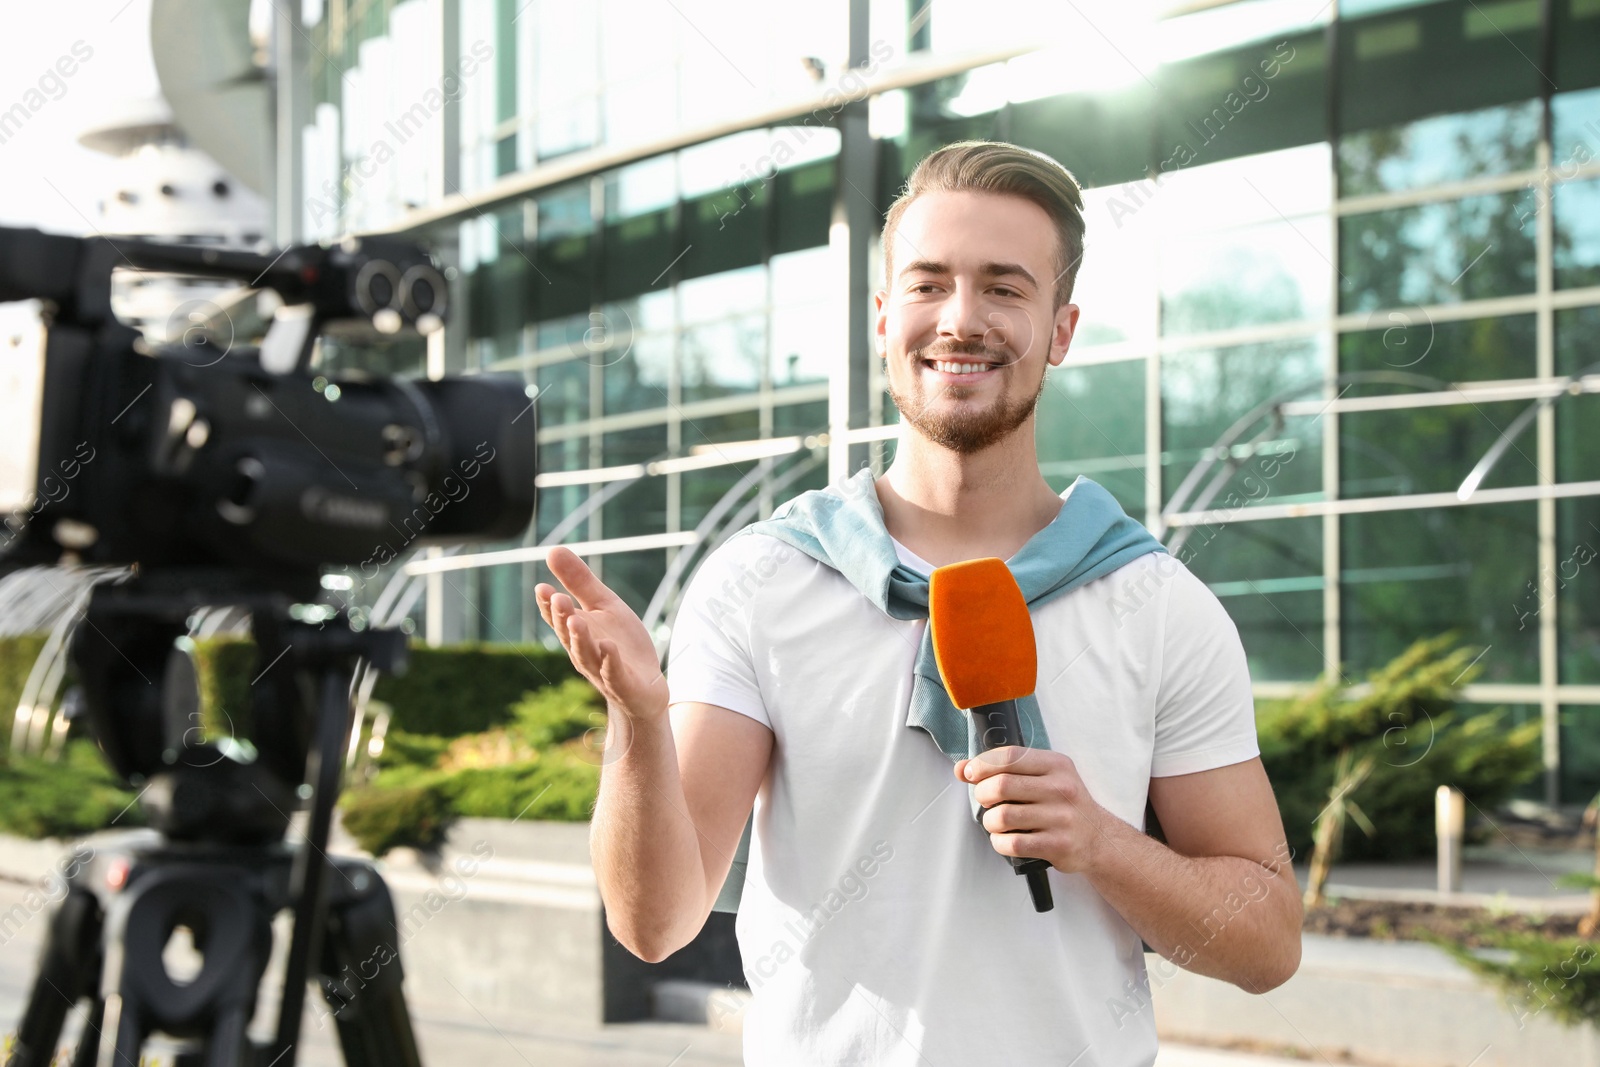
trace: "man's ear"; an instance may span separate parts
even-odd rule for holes
[[[879,355],[886,357],[886,290],[878,290],[873,295],[875,316],[874,332],[876,349]]]
[[[1077,326],[1081,310],[1076,304],[1068,303],[1062,305],[1056,312],[1054,321],[1050,348],[1047,357],[1050,366],[1059,366],[1064,360]]]

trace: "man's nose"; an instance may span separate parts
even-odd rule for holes
[[[1004,339],[992,335],[992,324],[984,312],[984,300],[972,287],[957,285],[941,307],[938,326],[940,336],[962,342],[973,341],[988,344],[998,343]]]

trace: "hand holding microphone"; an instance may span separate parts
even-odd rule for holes
[[[1002,559],[988,557],[937,568],[930,577],[930,628],[935,654],[947,692],[955,706],[969,710],[975,716],[980,753],[1004,746],[1025,745],[1015,700],[1034,692],[1037,675],[1037,654],[1031,620],[1020,589]],[[1025,875],[1036,912],[1050,910],[1054,905],[1046,873],[1050,864],[1042,858],[1008,857],[1017,874]]]

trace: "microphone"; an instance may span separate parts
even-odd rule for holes
[[[935,657],[947,692],[956,707],[966,709],[975,717],[980,752],[1008,745],[1026,746],[1015,701],[1035,691],[1037,676],[1037,654],[1035,638],[1025,599],[1008,567],[1000,558],[986,557],[940,567],[931,572],[929,595],[929,626]],[[1046,872],[1050,863],[1037,857],[1008,857],[1016,873],[1025,876],[1036,912],[1050,911],[1054,903]]]

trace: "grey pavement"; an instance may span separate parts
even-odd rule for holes
[[[586,1026],[575,1021],[481,1012],[463,998],[459,1004],[412,1002],[411,1007],[424,1062],[433,1065],[469,1064],[474,1067],[725,1067],[742,1063],[742,1036],[690,1024],[651,1022]],[[19,928],[0,934],[0,1034],[12,1032],[20,1017],[48,916],[42,910]],[[1224,1051],[1164,1045],[1155,1067],[1288,1067],[1305,1061],[1277,1059]],[[332,1026],[318,1026],[314,1005],[320,998],[310,995],[297,1062],[305,1067],[336,1067],[341,1063]],[[27,886],[0,880],[0,914],[24,902]],[[268,1032],[275,1004],[265,996],[252,1031],[260,1036]],[[153,1043],[149,1051],[159,1058],[165,1049]],[[74,1020],[69,1020],[67,1039],[74,1035]]]

